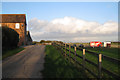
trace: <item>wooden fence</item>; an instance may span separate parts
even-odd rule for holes
[[[104,72],[109,75],[113,77],[114,78],[120,78],[120,76],[118,74],[114,73],[109,70],[107,70],[107,69],[102,67],[102,58],[104,58],[106,60],[111,61],[117,64],[120,64],[120,60],[116,59],[103,55],[100,53],[99,54],[94,52],[89,51],[85,49],[81,49],[80,47],[77,47],[62,43],[57,42],[53,42],[52,45],[59,49],[65,57],[69,57],[71,62],[71,58],[72,60],[73,61],[79,65],[83,67],[83,70],[86,70],[90,73],[96,78],[102,78],[102,72]],[[85,58],[86,53],[89,53],[97,57],[98,59],[98,63],[97,64]],[[93,72],[89,69],[88,68],[85,63],[87,62],[92,65],[98,68],[98,74],[97,74]],[[82,51],[82,56],[78,55],[78,53],[76,53],[76,50]],[[76,56],[77,57],[82,59],[82,62],[76,60]],[[72,53],[74,56],[73,58],[71,55]],[[74,49],[74,52],[70,50],[73,49]],[[70,54],[67,54],[67,50],[69,53]]]

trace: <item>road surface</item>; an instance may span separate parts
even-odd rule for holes
[[[42,74],[41,73],[41,72],[43,69],[44,64],[43,66],[44,61],[45,53],[44,54],[45,46],[43,45],[30,45],[32,46],[27,46],[26,49],[20,52],[15,55],[4,60],[3,59],[2,66],[2,77],[5,78],[43,78]]]

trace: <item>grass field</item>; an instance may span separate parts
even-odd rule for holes
[[[45,56],[44,71],[43,69],[42,73],[45,78],[87,78],[87,74],[86,76],[85,74],[82,69],[83,68],[79,68],[79,70],[72,64],[67,61],[63,56],[61,53],[61,52],[51,45],[47,45],[45,50],[46,56]]]
[[[23,48],[15,48],[15,49],[4,51],[2,54],[2,59],[4,59],[17,53],[25,49]]]
[[[120,49],[120,48],[96,48],[86,47],[85,49],[89,50],[90,51],[98,53],[102,53],[102,54],[113,58],[120,59],[120,56],[118,56],[118,52]]]
[[[89,50],[90,51],[98,53],[103,53],[101,54],[106,55],[112,58],[120,59],[118,56],[118,48],[90,48],[86,47],[85,49]],[[106,69],[111,71],[117,74],[119,74],[119,69],[118,71],[119,67],[118,69],[118,64],[116,64],[112,62],[108,61],[104,59],[102,59],[102,67],[106,68]],[[86,53],[85,56],[85,58],[97,64],[98,64],[98,60],[97,56],[93,55],[89,53]],[[98,68],[86,62],[86,66],[95,73],[97,74],[98,72]],[[108,78],[112,77],[104,73],[102,73],[103,78],[104,77],[108,77],[106,78],[110,77]],[[77,49],[76,53],[81,56],[82,56],[82,51],[78,51]],[[81,59],[77,57],[76,57],[77,61],[81,62],[82,64],[82,59]],[[76,55],[71,54],[72,58],[73,57]],[[72,52],[74,52],[74,49],[71,49]],[[66,53],[69,54],[69,52]],[[69,49],[68,47],[67,49]]]

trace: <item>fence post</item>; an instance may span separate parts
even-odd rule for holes
[[[53,41],[52,44],[54,47]]]
[[[65,45],[61,44],[62,51],[62,55],[64,55],[64,48],[63,50],[64,46]]]
[[[57,43],[55,43],[55,46],[58,50],[57,46]]]
[[[54,47],[56,48],[55,41],[54,43]]]
[[[60,43],[58,43],[58,47],[60,51],[61,50],[60,45]]]
[[[58,43],[57,41],[56,46],[59,51]]]
[[[76,62],[76,46],[74,47],[75,51],[75,55],[74,58]]]
[[[58,51],[57,43],[56,41],[55,45]]]
[[[101,68],[102,64],[101,66],[102,60],[102,56],[101,52],[98,56],[98,78],[102,78],[101,73]]]
[[[62,53],[62,51],[61,42],[59,45],[61,53]]]
[[[66,42],[65,44],[65,58],[66,56]]]
[[[83,70],[85,71],[85,49],[83,49],[83,55],[82,53],[83,59],[83,64],[82,62],[83,66]]]
[[[71,62],[71,46],[69,42],[69,56]]]

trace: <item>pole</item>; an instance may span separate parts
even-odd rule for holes
[[[85,49],[83,49],[83,55],[82,53],[83,59],[83,64],[82,62],[83,65],[83,69],[85,73]]]
[[[75,55],[74,58],[76,62],[76,47],[74,47],[75,51]]]
[[[102,60],[102,56],[101,52],[98,56],[98,78],[102,78],[101,73],[101,68],[102,64],[101,66]]]
[[[66,56],[66,42],[65,44],[65,58]]]

